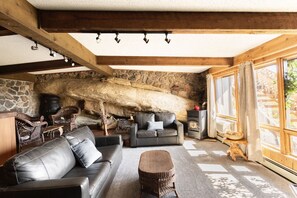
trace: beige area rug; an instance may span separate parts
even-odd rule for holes
[[[285,179],[259,164],[245,161],[239,158],[235,163],[226,155],[227,146],[218,141],[208,140],[199,141],[190,139],[187,139],[183,146],[139,147],[141,148],[124,148],[123,153],[123,160],[112,184],[107,194],[107,198],[140,198],[140,186],[138,180],[138,164],[141,153],[148,150],[158,150],[160,149],[169,151],[173,160],[175,166],[177,177],[176,186],[179,197],[184,198],[215,198],[219,197],[228,198],[249,198],[254,197],[265,198],[294,197],[289,187],[291,183]],[[153,198],[154,196],[143,193],[141,198]],[[169,193],[165,198],[174,197],[174,193]]]

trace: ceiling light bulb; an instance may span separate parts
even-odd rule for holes
[[[118,38],[119,33],[116,33],[115,41],[118,43],[120,43],[121,39]]]
[[[38,50],[38,45],[37,41],[34,41],[35,45],[33,45],[31,46],[31,50]]]
[[[144,38],[143,39],[146,44],[148,44],[149,41],[150,40],[146,38],[147,33],[144,33]]]
[[[75,62],[71,59],[70,60],[71,66],[74,67],[75,66]]]
[[[65,55],[64,57],[64,61],[67,62],[69,61],[67,57]]]
[[[101,33],[97,33],[96,41],[98,45],[101,41],[101,38],[100,37]]]
[[[166,31],[165,36],[165,41],[169,44],[171,41],[172,40],[168,38],[168,33]]]

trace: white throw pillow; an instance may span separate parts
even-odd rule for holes
[[[148,121],[148,126],[147,130],[153,131],[156,130],[163,130],[164,129],[163,126],[163,121],[159,121],[155,122]]]

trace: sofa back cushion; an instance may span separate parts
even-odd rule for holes
[[[86,126],[75,129],[71,132],[67,133],[65,136],[68,141],[70,145],[75,145],[81,142],[87,138],[91,140],[95,146],[95,138],[93,132],[89,129],[90,128]]]
[[[17,154],[4,163],[2,172],[6,185],[15,185],[20,184],[25,182],[41,180],[55,179],[59,179],[61,178],[74,167],[76,163],[75,158],[69,144],[65,138],[61,137],[48,142],[40,146],[27,151],[22,152]]]
[[[155,120],[155,115],[153,113],[149,113],[137,112],[135,116],[135,120],[138,125],[138,129],[147,129],[148,125],[149,120],[150,122],[154,122]]]
[[[159,112],[161,113],[156,113],[155,116],[156,121],[163,121],[163,126],[164,128],[171,127],[172,127],[173,124],[176,119],[176,117],[174,113],[166,112]]]

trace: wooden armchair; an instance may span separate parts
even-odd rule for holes
[[[42,135],[44,128],[48,126],[48,124],[46,121],[42,121],[44,120],[43,116],[39,117],[31,117],[27,115],[22,113],[18,113],[15,119],[16,119],[16,132],[17,138],[18,152],[22,151],[23,146],[39,142],[42,142]]]
[[[51,115],[52,121],[53,121],[53,125],[63,125],[63,131],[68,132],[68,131],[72,131],[75,128],[77,128],[77,125],[75,121],[77,116],[81,113],[81,109],[79,107],[75,106],[65,106],[67,107],[63,107],[55,114]]]

